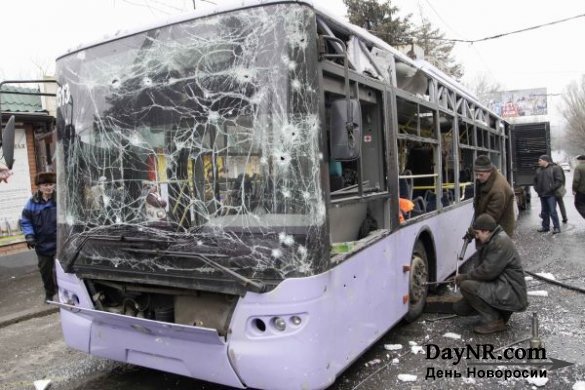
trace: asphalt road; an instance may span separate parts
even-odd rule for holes
[[[466,378],[467,362],[462,361],[455,364],[452,360],[430,359],[426,353],[413,353],[410,344],[415,343],[426,352],[424,344],[434,344],[441,348],[459,348],[465,345],[489,344],[497,348],[531,335],[532,312],[536,312],[540,321],[540,334],[544,342],[547,356],[575,364],[561,369],[550,370],[551,366],[539,366],[547,369],[547,381],[542,388],[558,390],[572,389],[578,381],[585,381],[585,302],[583,294],[536,280],[528,281],[528,291],[546,291],[549,296],[530,296],[530,306],[526,312],[514,314],[511,318],[508,331],[500,334],[484,336],[477,336],[470,330],[475,318],[458,318],[431,322],[440,315],[424,314],[416,323],[399,325],[387,333],[339,377],[330,390],[427,389],[533,389],[537,386],[523,378]],[[32,388],[32,380],[46,378],[54,380],[52,389],[75,390],[127,389],[148,390],[171,389],[176,390],[197,389],[218,390],[224,387],[152,370],[98,359],[67,349],[61,339],[57,314],[0,329],[0,343],[3,349],[0,360],[0,389]],[[583,258],[585,231],[585,222],[574,209],[572,194],[565,196],[569,219],[561,234],[555,235],[538,233],[540,204],[534,195],[530,210],[521,213],[516,241],[526,271],[551,273],[556,279],[585,289],[585,262]],[[424,378],[430,368],[459,371],[465,374],[460,378]],[[5,271],[11,268],[0,258],[0,279],[3,284],[7,281]],[[399,344],[403,347],[398,350],[387,350],[384,345]],[[500,366],[501,370],[515,370],[524,368],[520,366]],[[411,375],[412,382],[403,382],[401,374]],[[460,339],[445,337],[447,331],[459,335]],[[527,342],[519,345],[527,348]],[[566,178],[570,184],[571,174]]]

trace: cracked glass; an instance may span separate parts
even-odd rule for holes
[[[274,280],[317,273],[326,265],[324,230],[326,210],[320,179],[321,164],[315,14],[309,7],[292,4],[279,4],[234,11],[157,28],[71,53],[58,61],[57,70],[60,87],[58,95],[59,257],[68,270],[96,275],[102,272],[121,275],[165,276],[180,284],[192,285],[190,278],[231,279],[221,266],[249,278]]]

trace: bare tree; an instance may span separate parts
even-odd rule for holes
[[[585,147],[585,76],[584,76],[578,81],[574,81],[566,87],[564,94],[562,96],[564,108],[563,112],[566,122],[565,132],[568,144],[572,145],[571,152],[581,150],[581,154]]]
[[[490,99],[492,99],[494,95],[504,90],[502,84],[495,80],[489,75],[485,73],[481,73],[473,79],[470,83],[466,84],[466,87],[469,88],[482,103],[487,104],[489,103]]]

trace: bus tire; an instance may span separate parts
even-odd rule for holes
[[[425,248],[421,241],[417,241],[414,247],[410,265],[409,280],[409,308],[407,313],[403,319],[407,322],[413,322],[422,314],[426,301],[428,289],[427,283],[429,280],[429,273],[427,256]]]

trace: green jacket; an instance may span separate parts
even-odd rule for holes
[[[585,194],[585,163],[579,162],[577,166],[574,171],[572,187],[573,192],[578,192],[584,194]]]
[[[476,193],[474,199],[475,218],[481,214],[486,213],[493,217],[497,224],[501,225],[507,234],[512,238],[515,226],[514,199],[514,193],[504,176],[494,169],[488,180],[482,184],[476,181]]]
[[[477,251],[478,263],[467,275],[467,279],[481,282],[478,291],[478,295],[491,306],[500,310],[516,312],[525,310],[528,305],[526,284],[520,257],[512,241],[499,225],[489,240]]]

